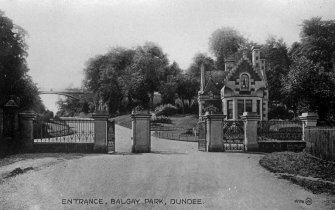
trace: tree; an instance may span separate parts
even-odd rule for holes
[[[335,89],[335,77],[334,73],[329,73],[322,71],[323,67],[319,64],[316,64],[312,61],[303,56],[299,57],[295,57],[291,65],[289,73],[283,80],[283,91],[289,98],[290,104],[294,111],[300,113],[310,111],[315,111],[319,113],[321,119],[326,119],[331,116],[329,115],[330,107],[330,102],[334,99],[335,95],[333,90]]]
[[[286,45],[282,39],[277,39],[272,36],[267,39],[265,44],[261,46],[262,57],[266,58],[266,73],[268,85],[269,89],[270,111],[273,106],[277,106],[280,103],[284,103],[284,98],[281,91],[282,87],[281,78],[288,74],[290,61],[288,54],[288,50]]]
[[[304,56],[315,63],[319,63],[323,67],[326,72],[335,71],[335,20],[330,20],[324,21],[319,17],[315,17],[308,20],[304,20],[302,24],[302,29],[300,34],[301,38],[301,43],[297,43],[292,47],[291,54],[298,57],[300,56]]]
[[[169,63],[166,54],[164,54],[161,48],[155,44],[150,42],[146,42],[143,47],[139,46],[136,50],[133,63],[133,70],[140,73],[143,77],[143,85],[144,85],[148,95],[150,96],[150,109],[153,109],[153,104],[154,92],[159,90],[160,83],[160,79],[165,72]]]
[[[238,31],[233,28],[229,27],[223,27],[213,32],[209,40],[209,48],[211,52],[215,55],[216,59],[216,65],[218,69],[224,69],[224,62],[227,57],[233,55],[238,52],[238,50],[246,44],[246,40]]]
[[[21,109],[33,109],[40,112],[44,111],[44,107],[38,94],[38,90],[28,73],[29,70],[26,63],[27,50],[27,46],[24,38],[26,34],[24,29],[17,25],[13,24],[12,20],[5,16],[3,12],[0,11],[0,84],[0,105],[2,105],[13,95],[20,100],[15,101],[20,104],[19,105]]]
[[[95,107],[94,102],[94,97],[92,93],[89,93],[85,94],[81,94],[77,96],[79,100],[74,98],[68,97],[64,99],[60,99],[56,102],[59,111],[55,114],[58,116],[66,116],[66,117],[70,116],[74,116],[80,113],[80,112],[84,112],[86,114],[90,112],[93,112]],[[81,91],[81,89],[77,88],[73,88],[67,90],[71,91]]]
[[[203,64],[206,71],[210,71],[215,70],[214,60],[210,57],[203,53],[197,53],[193,58],[193,60],[189,68],[187,69],[186,74],[187,74],[191,77],[197,79],[199,82],[200,80],[200,75],[201,67]]]
[[[185,112],[185,106],[186,108],[185,101],[185,100],[188,101],[188,108],[190,108],[192,101],[195,97],[197,94],[198,89],[200,84],[199,83],[195,78],[192,78],[186,75],[181,75],[181,76],[176,78],[176,85],[177,83],[176,92],[180,100],[181,100],[183,107],[183,112]]]
[[[136,86],[139,82],[136,76],[137,73],[133,71],[131,67],[133,64],[133,59],[135,54],[135,50],[120,47],[116,47],[111,49],[107,54],[103,55],[96,56],[95,58],[92,58],[88,61],[84,70],[85,74],[84,86],[93,92],[95,96],[95,103],[96,105],[101,98],[109,107],[110,114],[114,114],[120,108],[122,100],[126,98],[130,93],[131,86]]]

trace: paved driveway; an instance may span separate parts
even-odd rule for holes
[[[78,158],[59,161],[49,165],[43,165],[16,177],[4,179],[0,186],[0,208],[5,209],[145,209],[261,209],[332,209],[329,199],[326,195],[314,195],[300,187],[282,179],[278,179],[275,175],[263,169],[258,163],[262,155],[258,154],[226,153],[210,153],[198,152],[196,143],[192,143],[164,140],[152,138],[152,153],[146,154],[130,154],[131,138],[130,130],[116,125],[116,147],[117,153],[113,155],[85,155]],[[312,204],[308,205],[304,202],[308,198],[312,198]]]

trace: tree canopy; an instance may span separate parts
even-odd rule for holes
[[[238,31],[231,27],[224,27],[219,29],[218,29],[213,32],[209,40],[209,46],[210,52],[212,52],[216,58],[216,65],[218,69],[224,69],[224,62],[227,57],[232,55],[238,52],[240,48],[244,46],[245,45],[247,41]]]
[[[38,90],[35,83],[33,83],[32,79],[28,74],[29,69],[26,62],[27,52],[27,46],[24,39],[26,34],[25,30],[19,26],[14,24],[11,19],[5,16],[3,12],[0,11],[0,84],[0,105],[3,105],[11,96],[15,98],[21,109],[33,109],[36,111],[43,111],[44,107],[38,94]]]

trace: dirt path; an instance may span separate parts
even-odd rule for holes
[[[198,152],[196,143],[181,142],[152,138],[152,153],[146,154],[130,154],[131,134],[130,129],[116,126],[117,141],[116,146],[117,153],[113,155],[86,155],[79,158],[66,160],[7,179],[0,186],[0,208],[5,209],[147,209],[276,209],[334,209],[335,205],[330,203],[331,198],[324,195],[314,195],[299,186],[293,184],[286,180],[276,178],[275,175],[262,168],[258,163],[262,155],[256,154],[228,153],[210,153]],[[101,199],[102,204],[86,204],[84,200],[73,200],[75,199]],[[312,198],[311,206],[305,203],[306,198]],[[181,200],[191,204],[175,204]],[[121,201],[125,204],[116,204]],[[151,201],[157,203],[152,205]],[[98,202],[100,200],[90,200]]]

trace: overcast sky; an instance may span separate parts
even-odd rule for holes
[[[131,47],[142,44],[146,41],[151,41],[157,43],[169,57],[170,62],[175,61],[179,64],[181,68],[186,69],[190,64],[194,55],[199,52],[208,53],[208,40],[213,31],[224,26],[232,26],[252,41],[263,43],[269,35],[274,35],[278,38],[282,37],[289,47],[292,42],[299,40],[300,25],[304,19],[319,16],[325,19],[335,19],[335,0],[329,0],[225,0],[89,0],[0,0],[0,8],[14,23],[23,27],[28,33],[26,40],[29,47],[27,60],[30,70],[30,74],[39,87],[56,89],[71,87],[79,87],[84,76],[83,69],[87,60],[96,55],[106,53],[111,47],[118,46]]]

